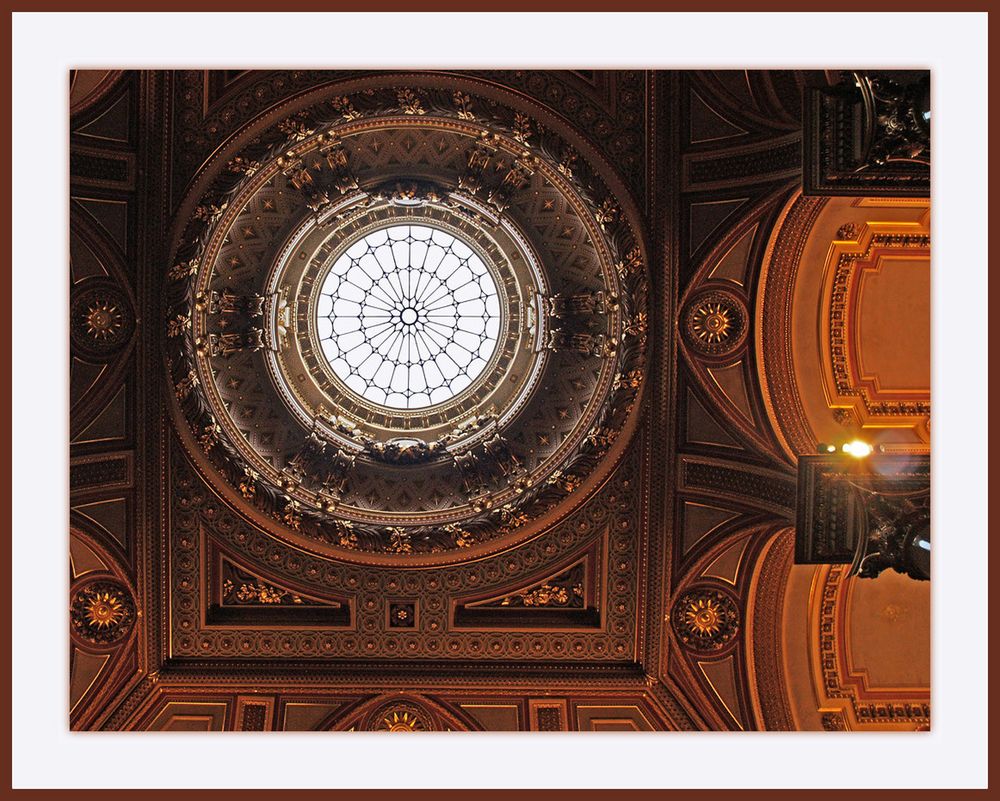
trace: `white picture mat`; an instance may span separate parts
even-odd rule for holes
[[[825,14],[322,14],[110,14],[16,13],[13,19],[13,452],[13,787],[18,787],[207,787],[818,787],[984,787],[986,782],[987,387],[987,15],[841,12]],[[69,733],[67,716],[68,331],[68,69],[84,67],[199,68],[358,67],[802,68],[914,67],[932,69],[934,145],[933,186],[934,607],[933,728],[931,734],[449,735],[397,738],[369,735],[198,735]],[[41,318],[41,303],[50,303],[51,317]]]

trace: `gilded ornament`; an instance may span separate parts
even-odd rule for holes
[[[168,273],[168,280],[175,282],[183,280],[197,274],[199,267],[199,259],[193,259],[186,261],[180,262],[171,267]]]
[[[589,433],[587,437],[588,442],[600,449],[604,449],[608,448],[617,436],[617,432],[612,429],[604,427],[598,427]]]
[[[689,345],[700,354],[707,356],[719,356],[731,354],[741,346],[746,336],[748,324],[748,316],[745,305],[735,294],[721,290],[712,290],[701,293],[692,299],[682,317],[682,330]]]
[[[242,604],[252,604],[271,605],[282,604],[287,597],[289,603],[302,604],[302,598],[286,590],[280,589],[261,582],[252,584],[242,584],[233,596],[236,601]],[[229,581],[230,593],[233,586]]]
[[[390,535],[389,550],[395,553],[404,554],[412,553],[413,548],[410,534],[401,528],[395,527],[390,530]]]
[[[213,419],[210,423],[203,428],[198,440],[200,445],[206,452],[210,452],[214,446],[218,443],[219,437],[222,432],[221,426]]]
[[[84,323],[88,334],[98,340],[105,340],[112,337],[123,328],[124,319],[120,309],[110,298],[103,297],[95,299],[88,307],[85,316]]]
[[[532,134],[530,118],[524,114],[519,112],[514,115],[513,132],[513,138],[522,144],[527,144],[527,143]]]
[[[716,589],[704,589],[687,592],[675,602],[672,615],[672,621],[675,634],[682,643],[693,650],[701,652],[711,652],[720,650],[733,640],[739,629],[739,613],[736,604],[728,594]]]
[[[302,159],[295,157],[293,153],[289,153],[283,157],[279,157],[276,162],[282,173],[296,190],[301,190],[305,187],[313,183],[313,178],[311,173],[305,165]]]
[[[251,468],[245,468],[243,477],[240,482],[239,487],[242,497],[246,500],[253,500],[256,494],[256,483],[259,478],[259,473]]]
[[[124,606],[119,596],[108,592],[94,592],[85,605],[85,616],[87,624],[98,629],[110,628],[119,624],[125,615]]]
[[[641,385],[643,374],[641,370],[633,370],[617,375],[614,384],[614,389],[625,388],[635,389]]]
[[[295,530],[299,530],[301,527],[302,518],[300,510],[300,506],[298,502],[292,499],[286,498],[286,505],[282,517],[282,521],[286,525]]]
[[[296,593],[269,583],[256,576],[238,568],[230,562],[224,560],[222,566],[223,575],[222,590],[222,605],[263,606],[292,605],[317,605],[315,601],[304,599]]]
[[[247,177],[251,177],[260,169],[261,165],[259,161],[241,156],[237,156],[227,164],[227,168],[231,173],[242,174]]]
[[[692,317],[692,330],[698,338],[707,343],[719,343],[725,341],[732,333],[733,323],[731,311],[721,303],[708,301],[695,308]]]
[[[856,223],[848,222],[842,225],[841,225],[837,232],[837,240],[856,241],[859,233],[858,226]]]
[[[362,114],[358,112],[348,97],[343,96],[333,98],[329,103],[337,113],[340,114],[345,121],[350,121],[361,118]]]
[[[833,416],[837,423],[845,427],[854,428],[857,424],[857,419],[855,414],[851,408],[838,408],[833,410]]]
[[[566,149],[563,153],[557,168],[559,172],[568,178],[572,178],[575,164],[579,156],[571,149]]]
[[[622,280],[625,280],[641,271],[643,264],[640,248],[634,247],[626,254],[625,258],[617,263],[616,268]]]
[[[136,322],[131,312],[131,305],[124,294],[112,280],[101,278],[92,278],[81,282],[73,288],[70,306],[70,337],[74,350],[85,356],[103,360],[121,350],[131,338]]]
[[[602,230],[606,230],[607,226],[613,223],[619,214],[617,206],[611,196],[605,198],[596,211],[595,216]]]
[[[577,564],[540,584],[523,589],[504,597],[497,602],[493,601],[485,605],[490,607],[531,608],[569,608],[582,609],[585,604],[585,595],[583,583],[584,567],[582,563]]]
[[[307,117],[301,113],[278,124],[278,130],[296,142],[301,141],[312,135],[315,131],[315,126],[310,124]]]
[[[648,318],[646,312],[640,312],[625,326],[624,333],[629,336],[633,336],[641,338],[646,335],[648,324]]]
[[[453,95],[452,101],[456,109],[456,114],[460,120],[471,121],[475,119],[475,115],[471,112],[471,98],[457,89]]]
[[[568,606],[572,597],[583,597],[583,586],[578,584],[571,587],[557,586],[546,583],[539,587],[527,592],[520,593],[515,596],[525,607],[537,607]],[[509,606],[513,602],[514,597],[508,596],[501,600],[500,606]]]
[[[225,210],[228,204],[224,201],[220,206],[212,203],[201,204],[196,207],[192,216],[193,220],[208,223],[213,223]]]
[[[386,714],[382,719],[376,730],[392,732],[396,733],[401,732],[408,732],[423,731],[426,727],[422,721],[415,714],[407,710],[402,711],[393,711]]]
[[[70,613],[71,627],[74,634],[88,643],[99,645],[111,644],[123,638],[129,631],[136,618],[136,610],[130,594],[122,584],[112,580],[97,580],[73,592]]]
[[[179,314],[167,322],[167,337],[176,337],[181,335],[190,327],[191,319],[189,315]]]
[[[175,385],[175,392],[176,396],[179,400],[183,400],[188,397],[193,388],[199,384],[199,380],[196,372],[192,370],[184,378]]]
[[[423,107],[420,100],[410,88],[398,90],[397,97],[399,105],[404,114],[409,115],[425,115],[426,111]]]

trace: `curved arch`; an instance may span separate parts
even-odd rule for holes
[[[925,200],[807,197],[797,193],[785,205],[767,247],[756,302],[756,349],[766,413],[788,457],[814,452],[817,442],[836,442],[857,436],[884,445],[887,451],[922,453],[929,451],[930,383],[929,203]]]

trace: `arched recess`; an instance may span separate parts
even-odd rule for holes
[[[788,455],[814,452],[817,442],[835,442],[859,436],[892,452],[927,453],[930,445],[930,258],[929,200],[918,199],[820,198],[796,195],[786,204],[767,246],[755,311],[756,349],[767,413]]]
[[[126,267],[119,249],[98,223],[75,207],[70,226],[71,258],[70,314],[70,355],[71,441],[84,440],[87,428],[106,410],[119,393],[138,338],[137,302],[126,275]],[[106,330],[95,330],[89,318],[92,310],[105,305],[113,308],[113,326]]]
[[[70,652],[68,712],[70,728],[76,730],[91,728],[106,703],[132,677],[141,669],[142,654],[137,646],[141,639],[141,629],[144,624],[139,596],[127,569],[112,551],[80,525],[71,523],[69,534],[69,592]]]
[[[375,731],[388,732],[443,731],[478,731],[483,727],[468,716],[426,696],[400,692],[370,697],[346,712],[338,711],[332,719],[325,722],[318,728],[337,731]]]
[[[772,536],[754,566],[747,611],[748,667],[754,713],[762,730],[922,730],[930,726],[930,583],[918,582],[889,570],[873,580],[849,577],[847,565],[793,565],[794,529],[786,529]]]
[[[96,105],[114,89],[124,74],[121,70],[99,70],[83,69],[70,71],[70,113],[71,117],[79,115]]]
[[[752,669],[756,637],[753,627],[753,594],[760,562],[776,531],[775,525],[760,518],[744,516],[732,524],[724,524],[707,536],[714,540],[709,547],[700,548],[685,571],[687,578],[678,584],[670,604],[670,673],[713,730],[749,731],[765,728],[760,719]]]

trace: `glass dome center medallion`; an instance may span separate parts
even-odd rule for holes
[[[317,333],[325,358],[333,371],[349,390],[371,403],[392,409],[417,410],[448,402],[473,384],[487,368],[497,347],[501,324],[501,306],[495,279],[479,254],[464,240],[450,231],[424,224],[395,224],[366,233],[350,244],[335,261],[324,279],[316,308]]]

